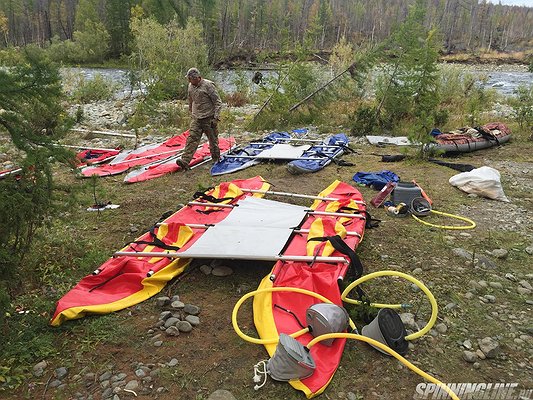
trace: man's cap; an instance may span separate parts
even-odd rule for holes
[[[190,78],[195,78],[200,77],[200,73],[198,69],[196,68],[190,68],[187,72],[187,73],[185,77],[187,78],[192,77]]]

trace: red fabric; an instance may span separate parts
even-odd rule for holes
[[[274,267],[273,272],[276,276],[273,287],[293,287],[306,289],[324,296],[334,303],[342,306],[337,280],[346,273],[346,264],[317,263],[315,264],[278,261]],[[345,339],[336,339],[331,347],[318,343],[311,348],[311,354],[316,364],[316,370],[311,376],[300,381],[305,385],[315,394],[328,383],[339,364],[345,344]],[[321,302],[313,297],[292,292],[272,292],[272,305],[276,304],[290,310],[295,313],[304,325],[306,311],[312,304]],[[278,332],[290,334],[301,329],[292,315],[273,306],[273,314]],[[332,193],[326,196],[342,199],[338,205],[345,204],[344,200],[363,200],[360,192],[350,185],[341,182]],[[306,246],[307,234],[297,234],[291,240],[283,255],[306,255]],[[301,228],[308,228],[316,218],[331,219],[332,223],[324,223],[325,236],[335,235],[334,222],[343,217],[316,216],[310,215]],[[363,235],[365,226],[365,219],[352,218],[344,225],[348,231],[355,231]],[[355,250],[361,239],[353,235],[349,235],[344,239],[347,244]],[[296,339],[305,345],[313,338],[311,334],[306,334]],[[322,201],[315,210],[324,211],[329,202]],[[344,255],[336,251],[331,256],[339,257]],[[359,205],[362,214],[364,215],[365,205]]]
[[[144,181],[162,176],[166,174],[176,172],[180,170],[180,168],[176,163],[176,159],[172,158],[165,162],[143,168],[142,173],[138,174],[134,174],[130,177],[126,175],[125,182],[132,183]],[[203,144],[195,153],[189,165],[193,166],[200,163],[211,156],[208,142]],[[224,138],[219,138],[219,147],[221,152],[226,152],[233,146],[235,142],[233,138],[228,139]]]
[[[142,289],[142,281],[150,270],[157,272],[172,262],[171,258],[162,258],[154,263],[149,263],[150,258],[140,259],[124,256],[109,259],[99,267],[101,272],[97,275],[87,275],[71,290],[62,297],[57,303],[56,309],[52,321],[61,312],[73,307],[97,305],[103,305],[117,301],[129,296]],[[185,206],[164,221],[169,227],[169,232],[163,240],[167,243],[176,241],[176,235],[180,225],[187,223],[202,224],[211,224],[219,222],[229,214],[232,208],[222,208],[218,211],[206,214],[197,212],[205,207],[199,206]],[[263,182],[261,176],[248,179],[231,181],[236,185],[242,188],[253,189],[261,189]],[[194,235],[182,249],[186,249],[200,237],[205,229],[193,229]],[[124,251],[142,250],[148,245],[142,244],[132,244],[132,248],[128,247]],[[148,231],[136,240],[152,241],[152,238]],[[222,199],[225,195],[227,190],[221,190],[219,195]],[[164,251],[155,247],[154,251]],[[246,192],[245,196],[252,195]]]
[[[179,135],[170,138],[158,146],[145,151],[137,152],[133,151],[119,164],[115,165],[109,164],[83,168],[81,172],[83,176],[89,177],[93,175],[102,176],[116,175],[122,173],[135,166],[140,166],[144,165],[173,156],[179,151],[184,149],[189,132],[187,131]]]

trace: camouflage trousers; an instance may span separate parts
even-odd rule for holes
[[[184,151],[181,158],[184,163],[189,164],[200,142],[203,133],[205,133],[208,139],[212,158],[217,162],[220,157],[220,152],[218,140],[218,130],[213,127],[214,117],[206,117],[208,118],[196,119],[192,119],[189,130],[189,134]]]

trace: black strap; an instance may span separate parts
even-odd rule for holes
[[[165,250],[172,250],[177,251],[181,248],[177,246],[168,245],[158,238],[155,232],[155,230],[156,226],[153,226],[150,230],[149,232],[152,239],[151,241],[140,240],[138,241],[131,242],[131,244],[141,244],[152,245]],[[136,251],[138,250],[133,249]]]
[[[220,203],[228,200],[232,200],[235,198],[233,197],[217,198],[211,195],[209,195],[204,192],[197,191],[193,196],[194,199],[200,199],[205,200],[211,203]]]
[[[304,328],[305,330],[306,326],[304,326],[294,312],[281,306],[277,304],[274,304],[274,308],[275,307],[283,311],[288,313],[294,317],[298,324],[303,330]],[[311,332],[311,329],[310,330]]]
[[[469,164],[453,163],[443,161],[432,158],[429,158],[428,161],[439,165],[448,167],[461,172],[469,172],[471,171],[476,168],[474,166]]]
[[[349,257],[350,261],[348,268],[348,273],[353,280],[360,278],[364,273],[363,266],[359,258],[353,249],[349,247],[339,235],[335,235],[333,236],[319,237],[309,238],[306,242],[315,241],[324,242],[329,241],[334,248],[341,253]],[[356,291],[360,300],[367,298],[366,294],[364,292],[360,287],[356,287]]]
[[[336,165],[341,166],[355,166],[355,163],[349,162],[342,159],[338,159],[333,158],[332,160]]]
[[[365,223],[365,228],[371,229],[374,228],[379,227],[379,223],[382,221],[379,219],[373,218],[369,212],[367,211],[365,211],[365,218],[366,216]]]

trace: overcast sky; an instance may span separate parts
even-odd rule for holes
[[[501,3],[504,5],[515,5],[524,6],[533,7],[533,0],[501,0]],[[493,3],[497,4],[500,2],[497,0],[488,0]]]

